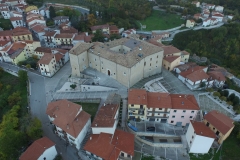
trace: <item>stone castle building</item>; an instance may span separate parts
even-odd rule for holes
[[[72,70],[72,76],[80,77],[80,72],[89,67],[97,70],[115,79],[119,82],[125,86],[129,88],[142,79],[161,72],[162,66],[163,53],[163,49],[157,46],[151,44],[145,41],[127,37],[129,38],[123,38],[116,40],[108,42],[103,43],[99,42],[89,43],[79,43],[70,50],[70,59]]]

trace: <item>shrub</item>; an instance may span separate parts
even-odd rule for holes
[[[223,95],[226,97],[230,96],[229,95],[229,91],[227,90],[223,90]]]
[[[218,93],[217,91],[213,93],[213,97],[214,96],[220,97],[221,96],[219,92]]]
[[[225,96],[221,96],[220,98],[222,101],[226,101],[227,99]]]
[[[229,101],[233,101],[235,97],[235,94],[233,93],[229,95],[228,99]]]
[[[239,104],[239,99],[236,95],[232,101],[233,102],[233,106],[238,106]]]

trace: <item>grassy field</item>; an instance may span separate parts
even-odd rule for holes
[[[91,116],[91,120],[92,122],[98,109],[99,104],[97,103],[89,103],[75,102],[78,104],[82,105],[84,111],[90,114]]]
[[[177,14],[172,14],[159,11],[155,10],[153,10],[151,16],[147,18],[144,20],[140,21],[142,25],[146,25],[146,29],[142,29],[145,30],[149,31],[154,30],[164,30],[172,28],[177,27],[184,23],[184,20],[180,19],[180,16],[176,15]]]
[[[213,155],[212,153],[214,152],[210,151],[209,152],[209,153],[204,155],[200,155],[197,157],[192,154],[190,154],[190,159],[193,160],[208,160],[212,158],[213,156],[213,159],[211,160],[220,160],[218,159],[227,160],[238,160],[240,156],[240,147],[237,143],[236,136],[235,138],[232,134],[231,136],[227,138],[227,140],[223,142],[222,148],[220,148],[218,152]],[[216,152],[216,149],[213,151]]]
[[[10,20],[8,19],[0,18],[0,27],[4,29],[4,30],[8,30],[13,29],[13,27]]]

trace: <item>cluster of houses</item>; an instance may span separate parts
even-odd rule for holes
[[[234,121],[225,115],[215,110],[211,111],[202,117],[202,113],[194,96],[195,95],[174,94],[153,92],[149,92],[143,89],[130,89],[128,93],[128,118],[133,120],[135,119],[139,119],[143,121],[152,121],[164,123],[167,123],[171,125],[184,126],[189,126],[185,135],[188,145],[188,149],[190,153],[207,153],[215,141],[220,144],[229,136],[232,131],[234,127]]]
[[[126,158],[131,159],[134,155],[134,135],[130,133],[117,129],[116,129],[118,121],[120,107],[120,103],[121,95],[113,94],[108,97],[105,103],[101,106],[99,110],[95,116],[93,121],[91,124],[91,115],[84,111],[82,106],[67,100],[60,100],[49,103],[47,107],[46,113],[48,116],[51,124],[53,125],[55,134],[72,146],[79,150],[80,148],[84,150],[86,154],[89,158],[104,159],[108,160],[115,159],[122,159]],[[56,150],[53,142],[48,139],[49,138],[44,137],[36,141],[21,155],[20,160],[33,159],[40,159],[41,157],[45,157],[45,159],[53,159],[56,155]],[[87,139],[83,140],[88,135]],[[32,151],[35,149],[37,151]]]
[[[186,25],[186,27],[191,28],[195,27],[196,22],[194,21],[200,19],[202,19],[203,22],[202,25],[204,27],[215,25],[219,23],[219,22],[223,22],[223,20],[225,16],[223,13],[224,7],[222,6],[211,4],[204,3],[204,1],[201,5],[199,1],[194,1],[191,3],[197,7],[200,7],[202,11],[201,13],[195,13],[193,17],[195,20],[192,19],[187,20]],[[233,19],[233,15],[228,15],[227,18],[228,19],[232,20]]]

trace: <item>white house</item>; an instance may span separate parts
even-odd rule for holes
[[[208,80],[211,85],[213,85],[218,88],[222,88],[225,83],[226,79],[224,75],[220,72],[216,71],[210,71],[207,73],[209,76],[209,80]]]
[[[215,9],[215,11],[223,12],[224,8],[223,6],[216,6]]]
[[[214,14],[213,13],[212,18],[214,18],[218,20],[218,22],[222,22],[224,17],[222,14]]]
[[[11,17],[22,17],[22,13],[20,12],[15,11],[11,11],[10,13]]]
[[[203,21],[203,25],[202,26],[204,27],[217,24],[219,22],[218,19],[214,18],[208,18]]]
[[[50,13],[48,8],[46,8],[41,10],[40,9],[40,13],[43,17],[47,16],[45,17],[50,18]]]
[[[43,41],[44,39],[43,35],[45,34],[45,28],[48,28],[43,24],[42,24],[36,23],[38,24],[33,24],[31,27],[32,32],[34,32],[32,33],[36,35],[35,36],[40,40],[38,41]]]
[[[5,19],[10,19],[11,15],[10,17],[10,12],[8,8],[5,8],[1,9],[1,14],[4,18]]]
[[[186,138],[188,145],[189,149],[189,153],[197,153],[204,154],[208,153],[213,143],[216,136],[215,135],[213,131],[211,131],[211,129],[206,126],[203,122],[191,121],[191,122],[189,126],[186,134]]]
[[[232,20],[234,16],[232,15],[228,15],[227,17],[231,20]]]
[[[132,34],[136,34],[136,30],[134,29],[128,29],[130,30],[126,30],[122,33],[122,37],[128,37],[128,35]]]
[[[56,43],[54,38],[56,34],[59,34],[61,32],[58,30],[54,30],[56,31],[45,31],[45,34],[43,36],[46,47],[56,48]]]
[[[200,2],[198,1],[193,1],[191,4],[195,5],[196,7],[200,7]]]
[[[103,103],[105,104],[98,110],[98,112],[95,117],[93,121],[91,126],[93,135],[94,134],[100,134],[101,132],[105,133],[114,134],[115,130],[117,126],[119,110],[119,105],[117,104],[107,104]]]
[[[57,101],[49,102],[46,112],[50,120],[50,124],[51,123],[54,125],[55,129],[55,133],[61,138],[78,149],[80,149],[80,145],[82,141],[87,133],[89,128],[90,128],[91,122],[90,115],[84,111],[82,110],[82,106],[66,100],[59,100]]]
[[[207,9],[214,9],[215,7],[215,5],[213,4],[208,4],[206,5]]]
[[[11,23],[14,28],[19,27],[23,27],[23,18],[21,17],[11,17],[10,19]]]
[[[1,3],[0,4],[0,10],[5,9],[9,9],[7,4]]]
[[[53,18],[54,22],[55,25],[59,25],[66,22],[69,22],[69,17],[67,16],[58,16]]]
[[[207,84],[207,81],[209,77],[210,76],[206,74],[206,72],[208,67],[207,67],[198,66],[194,67],[187,69],[189,70],[183,71],[178,75],[178,78],[192,90],[197,88],[200,87],[200,84],[203,83]]]
[[[19,159],[20,160],[52,160],[56,157],[57,153],[54,142],[52,142],[49,138],[45,137],[43,137],[33,142],[24,153],[23,152]]]
[[[193,28],[195,24],[195,21],[193,20],[187,20],[186,25],[187,28]]]

